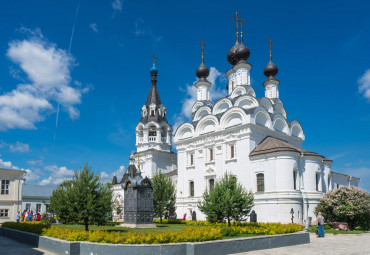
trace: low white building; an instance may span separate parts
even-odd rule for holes
[[[52,193],[57,187],[58,186],[46,185],[33,185],[25,184],[23,185],[22,194],[22,212],[25,210],[29,210],[35,212],[33,213],[38,213],[42,214],[46,212],[47,212],[47,205],[50,204],[50,198],[52,194]]]
[[[17,211],[21,211],[23,178],[27,171],[20,170],[8,169],[0,168],[0,223],[7,221],[16,221],[16,217]]]

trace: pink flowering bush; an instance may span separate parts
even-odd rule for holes
[[[315,213],[322,212],[327,222],[347,222],[351,224],[351,228],[355,228],[359,229],[368,230],[370,229],[370,193],[357,187],[352,186],[350,187],[345,187],[343,186],[333,191],[326,193],[319,203],[315,209]]]

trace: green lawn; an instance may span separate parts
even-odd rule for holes
[[[366,231],[358,230],[345,231],[341,230],[336,230],[331,228],[329,229],[324,229],[325,234],[335,234],[333,235],[342,234],[361,234],[366,233]],[[316,230],[317,226],[313,225],[311,230],[308,230],[308,232],[314,233]]]
[[[140,229],[136,229],[124,228],[117,226],[101,226],[91,225],[89,226],[89,230],[102,230],[111,231],[130,232],[128,231],[135,232],[142,232],[146,233],[155,232],[160,233],[169,231],[174,232],[178,232],[182,231],[184,227],[203,227],[201,226],[191,226],[184,224],[156,224],[158,228]],[[52,226],[63,228],[80,230],[84,230],[84,225],[66,225],[63,224],[59,225],[54,225]]]

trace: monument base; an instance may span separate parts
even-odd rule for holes
[[[128,224],[122,223],[124,224],[121,224],[117,227],[132,228],[155,228],[157,227],[156,224]]]

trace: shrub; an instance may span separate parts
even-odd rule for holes
[[[14,222],[4,222],[2,225],[2,227],[10,228],[33,233],[41,235],[43,229],[46,228],[50,227],[50,225],[49,224],[45,224],[41,222],[18,222],[20,223]]]
[[[337,221],[342,222],[348,222],[352,228],[360,228],[364,230],[370,229],[370,193],[367,192],[357,187],[352,186],[350,187],[345,187],[343,186],[338,189],[326,193],[319,203],[315,209],[316,215],[320,210],[328,222],[333,222]]]
[[[221,232],[223,236],[237,236],[239,233],[236,229],[232,228],[228,228],[224,227],[225,228],[221,228]]]
[[[43,235],[71,241],[85,241],[106,243],[125,244],[142,244],[165,243],[188,242],[197,242],[204,241],[221,239],[222,237],[221,229],[217,228],[200,228],[188,227],[184,228],[182,232],[149,233],[145,233],[127,232],[123,233],[119,232],[97,231],[86,231],[66,229],[54,227],[43,230]]]

